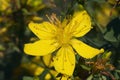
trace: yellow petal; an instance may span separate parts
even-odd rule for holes
[[[52,62],[52,55],[50,54],[43,56],[42,59],[44,63],[47,67],[53,67]]]
[[[52,24],[51,24],[48,22],[44,22],[40,24],[31,22],[30,24],[29,22],[29,27],[34,34],[41,39],[52,39],[53,38],[56,31],[56,27]]]
[[[73,18],[70,23],[66,26],[65,31],[73,34],[73,36],[78,37],[84,36],[84,35],[90,31],[92,27],[91,26],[91,21],[89,16],[86,11],[81,11],[83,12],[77,12],[73,17]]]
[[[58,71],[60,73],[68,75],[72,75],[75,67],[75,57],[73,49],[72,50],[71,46],[63,46],[65,47],[61,47],[59,51],[57,53],[54,59],[54,60],[53,64],[57,72]]]
[[[37,41],[33,43],[31,43],[25,44],[24,48],[24,52],[29,55],[37,56],[41,56],[46,55],[53,52],[54,51],[58,48],[58,43],[55,42],[51,40],[40,40],[38,41]]]
[[[71,42],[71,44],[75,50],[76,50],[79,55],[85,58],[92,58],[97,55],[105,51],[102,49],[100,50],[92,47],[84,43],[83,42],[76,39],[72,39]]]

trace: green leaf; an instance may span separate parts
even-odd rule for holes
[[[34,80],[34,78],[32,77],[25,76],[24,75],[23,80]]]
[[[85,80],[92,80],[93,79],[93,75],[92,74]]]
[[[0,51],[1,51],[5,50],[4,46],[0,45]]]
[[[114,70],[119,73],[120,73],[120,70]]]
[[[84,65],[79,65],[84,69],[90,71],[91,69],[91,68]]]
[[[116,70],[115,74],[114,72],[114,78],[115,76],[116,80],[120,79],[120,77],[118,73],[120,73],[120,70]]]

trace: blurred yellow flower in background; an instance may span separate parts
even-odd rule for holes
[[[86,11],[82,11],[80,12],[75,13],[73,17],[70,21],[66,19],[64,19],[62,23],[56,18],[55,14],[52,15],[51,20],[49,17],[50,22],[44,22],[39,24],[37,23],[32,23],[34,22],[29,23],[29,27],[31,30],[40,40],[33,43],[31,43],[25,44],[24,48],[24,52],[29,55],[38,56],[43,56],[51,53],[55,51],[57,51],[53,58],[53,64],[57,72],[68,75],[72,75],[75,67],[75,51],[81,56],[88,59],[91,58],[92,58],[98,54],[103,52],[105,50],[101,49],[101,50],[91,47],[76,38],[81,37],[83,36],[90,31],[92,27],[91,26],[91,21],[89,16]]]
[[[0,11],[4,11],[10,7],[10,0],[0,0]]]

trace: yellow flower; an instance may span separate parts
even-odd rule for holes
[[[64,20],[62,23],[53,15],[50,20],[50,22],[46,22],[40,23],[41,24],[31,22],[29,25],[29,27],[34,34],[39,38],[40,38],[40,40],[33,43],[25,44],[24,51],[26,53],[30,55],[39,56],[43,56],[51,53],[55,51],[57,51],[56,54],[53,59],[53,64],[56,70],[61,73],[63,74],[72,75],[75,67],[75,51],[81,56],[88,59],[88,58],[92,58],[98,54],[103,52],[103,49],[100,50],[95,48],[91,47],[88,45],[79,40],[77,40],[78,37],[82,37],[83,36],[90,31],[92,27],[91,28],[91,23],[90,18],[86,11],[81,11],[83,12],[77,12],[69,23],[68,20]]]
[[[4,11],[8,8],[10,7],[10,1],[8,0],[0,0],[0,11]]]

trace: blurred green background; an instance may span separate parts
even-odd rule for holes
[[[103,56],[105,55],[100,55],[94,59],[90,60],[88,60],[84,59],[79,56],[77,56],[77,62],[75,70],[73,76],[73,80],[120,80],[120,0],[0,0],[0,80],[55,80],[55,76],[60,77],[62,76],[62,74],[58,74],[51,65],[50,60],[51,62],[51,57],[50,55],[42,57],[35,57],[27,55],[23,52],[24,44],[30,42],[37,40],[36,36],[28,29],[28,23],[32,21],[37,22],[42,22],[48,20],[46,16],[46,15],[50,16],[53,12],[54,13],[62,20],[69,15],[73,15],[76,11],[80,11],[85,9],[89,14],[92,20],[92,26],[94,27],[88,34],[81,38],[80,39],[84,42],[94,47],[98,48],[102,48],[106,49],[104,54],[108,54],[107,59]],[[86,63],[86,62],[91,62],[87,64]]]

